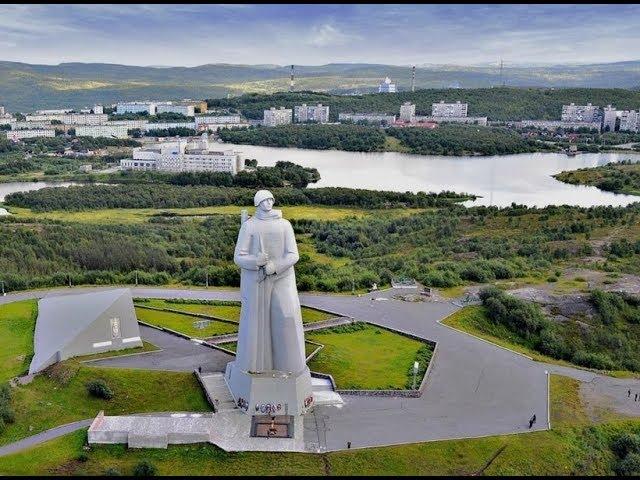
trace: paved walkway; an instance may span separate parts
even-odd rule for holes
[[[0,456],[8,455],[26,449],[30,448],[42,443],[81,429],[89,427],[94,419],[85,419],[50,429],[7,445],[0,447]]]
[[[640,392],[640,381],[615,379],[579,369],[543,364],[444,326],[438,322],[460,308],[449,302],[405,302],[393,299],[393,290],[358,296],[300,294],[301,304],[340,313],[346,316],[408,332],[438,342],[438,352],[432,366],[424,393],[421,398],[398,398],[343,396],[345,403],[343,407],[315,407],[314,414],[305,416],[304,424],[305,440],[309,449],[324,451],[345,449],[347,440],[355,448],[448,439],[528,432],[528,420],[534,412],[538,420],[532,430],[548,429],[548,372],[559,373],[587,382],[594,395],[601,399],[614,398],[613,407],[634,414],[640,414],[640,403],[637,410],[624,397],[628,388]],[[194,290],[134,287],[131,292],[137,297],[180,298],[239,300],[239,292],[231,290]],[[71,289],[60,289],[52,292],[28,292],[0,297],[0,303],[38,296],[59,294]],[[165,368],[173,361],[167,357],[157,368]],[[188,369],[188,360],[178,368]],[[381,296],[387,301],[373,301]],[[227,361],[220,357],[220,364]]]

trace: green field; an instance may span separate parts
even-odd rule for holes
[[[637,157],[633,156],[635,163],[631,163],[631,160],[619,163],[613,163],[596,167],[579,169],[570,171],[564,171],[553,176],[557,179],[565,183],[595,186],[603,190],[632,195],[640,195],[640,163],[637,162]]]
[[[201,303],[181,303],[173,302],[161,299],[147,299],[149,301],[139,302],[139,305],[157,308],[184,311],[182,312],[196,313],[208,315],[237,322],[240,320],[240,302],[233,305],[220,305]],[[303,323],[311,323],[330,319],[335,317],[335,315],[325,312],[306,307],[301,307]]]
[[[197,317],[164,311],[159,311],[136,307],[135,309],[138,320],[154,325],[171,329],[183,333],[192,337],[201,339],[213,336],[234,333],[238,331],[237,325],[219,321],[211,321],[207,326],[202,329],[194,328],[194,322],[200,321]]]
[[[0,306],[0,382],[6,381],[14,377],[27,373],[33,354],[33,337],[37,312],[37,300],[26,300],[11,303]]]
[[[305,354],[307,357],[316,350],[319,346],[311,343],[305,342]],[[235,352],[237,351],[237,342],[226,342],[228,343],[224,343],[218,344],[222,347],[232,351]]]
[[[15,423],[7,425],[5,429],[0,435],[0,444],[6,444],[50,428],[77,420],[94,417],[100,410],[112,415],[141,412],[178,411],[210,411],[201,388],[193,374],[187,373],[92,367],[72,359],[54,366],[55,375],[50,377],[45,374],[36,376],[31,384],[14,387],[12,404],[16,414]],[[115,394],[111,400],[104,400],[90,397],[86,389],[86,383],[95,379],[103,379]]]
[[[206,444],[171,446],[166,450],[129,450],[121,445],[92,446],[86,453],[87,459],[84,463],[78,460],[86,439],[85,431],[72,433],[23,452],[0,458],[0,473],[7,475],[41,475],[54,474],[77,475],[104,475],[107,469],[114,468],[124,475],[130,475],[136,463],[144,459],[151,461],[162,475],[423,475],[612,475],[613,455],[608,446],[612,438],[622,431],[640,431],[640,421],[613,417],[605,424],[590,425],[579,395],[579,382],[570,378],[552,375],[550,404],[552,430],[548,431],[471,439],[442,441],[318,454],[260,453],[249,452],[227,453],[214,446]]]
[[[6,208],[17,218],[33,218],[97,224],[111,223],[126,224],[137,224],[146,222],[155,215],[166,213],[172,213],[184,218],[200,218],[205,216],[227,214],[240,216],[241,209],[248,209],[251,215],[256,208],[244,206],[229,205],[223,206],[157,209],[151,208],[129,209],[102,209],[87,211],[62,211],[34,212],[28,208],[7,206]],[[362,218],[370,215],[383,214],[393,216],[419,212],[423,209],[387,209],[379,211],[356,208],[351,208],[316,206],[304,206],[292,206],[276,207],[283,211],[283,216],[288,219],[311,219],[338,220],[350,217]]]
[[[310,370],[331,374],[339,389],[404,389],[411,380],[410,372],[419,350],[426,344],[374,326],[366,325],[362,330],[347,331],[351,325],[306,333],[306,338],[326,346],[309,363]],[[427,365],[421,365],[424,369]]]

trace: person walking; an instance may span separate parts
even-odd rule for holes
[[[529,429],[531,429],[536,420],[536,416],[537,415],[533,414],[529,421]]]
[[[629,398],[631,394],[631,390],[629,388],[628,392],[628,396]]]
[[[347,443],[347,448],[350,449],[351,447],[351,443],[349,440]]]
[[[637,401],[638,397],[638,392],[637,394],[636,392],[634,401]]]

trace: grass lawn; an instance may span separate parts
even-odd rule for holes
[[[136,314],[138,319],[143,322],[171,329],[183,333],[192,337],[200,339],[223,334],[234,333],[238,331],[238,325],[217,321],[212,321],[203,329],[194,328],[194,322],[201,320],[196,317],[170,312],[152,310],[136,307]]]
[[[305,342],[305,354],[308,358],[308,356],[315,351],[318,347],[319,346],[311,343]],[[232,351],[235,352],[237,351],[237,342],[228,342],[226,343],[221,343],[220,346]]]
[[[331,374],[339,389],[404,389],[412,379],[411,370],[419,350],[426,344],[374,326],[366,325],[363,329],[339,333],[341,329],[347,330],[349,326],[305,333],[305,337],[326,346],[309,363],[310,370]],[[421,360],[421,367],[426,370],[426,365]]]
[[[199,217],[211,215],[230,214],[240,216],[241,209],[248,209],[250,216],[254,213],[256,207],[245,207],[234,205],[205,207],[157,209],[153,208],[127,209],[101,209],[81,211],[64,211],[34,212],[28,208],[10,206],[6,207],[16,218],[30,218],[49,219],[73,222],[105,224],[103,223],[135,224],[147,222],[154,215],[165,212],[170,212],[185,217]],[[284,218],[290,219],[313,219],[322,218],[326,220],[338,220],[350,217],[362,218],[366,216],[382,214],[389,215],[403,215],[423,211],[419,209],[394,209],[372,210],[338,207],[301,205],[303,206],[293,206],[275,207],[282,210]]]
[[[141,412],[174,411],[210,411],[203,392],[194,375],[190,373],[92,367],[74,360],[70,360],[57,365],[55,369],[58,373],[50,378],[45,374],[36,376],[31,384],[14,387],[12,404],[16,414],[15,423],[7,425],[5,429],[0,435],[0,444],[6,444],[50,428],[77,420],[94,417],[100,410],[112,415]],[[85,384],[92,379],[103,379],[116,395],[110,400],[101,400],[88,395]]]
[[[549,431],[471,439],[442,441],[329,453],[321,455],[312,454],[264,453],[227,453],[211,445],[197,445],[171,446],[166,450],[129,450],[120,445],[93,446],[87,453],[88,459],[85,463],[77,460],[86,438],[85,431],[73,433],[26,451],[0,458],[0,474],[33,474],[89,474],[100,475],[110,468],[116,468],[124,475],[130,475],[136,463],[144,459],[151,461],[157,468],[159,474],[194,475],[375,475],[612,475],[613,456],[608,446],[613,436],[624,431],[640,431],[640,421],[617,419],[605,424],[589,425],[579,397],[579,383],[571,378],[551,375],[551,412],[553,429]]]
[[[151,299],[138,305],[147,306],[164,309],[178,310],[191,313],[198,313],[234,321],[239,323],[240,317],[240,305],[239,301],[236,305],[219,305],[192,303],[175,303],[161,299]],[[335,315],[325,312],[305,307],[301,307],[303,323],[311,323],[330,319],[335,317]]]
[[[0,305],[0,383],[27,372],[33,355],[33,337],[37,313],[37,300],[27,300]]]
[[[82,362],[101,359],[115,357],[119,356],[136,354],[140,353],[156,351],[160,350],[158,347],[149,342],[143,340],[143,346],[141,347],[129,348],[121,350],[116,351],[106,352],[89,355],[74,357],[77,360]]]

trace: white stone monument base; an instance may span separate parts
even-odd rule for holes
[[[313,396],[311,376],[308,367],[300,372],[292,374],[275,371],[256,373],[251,373],[235,368],[235,362],[229,362],[226,368],[225,379],[236,404],[241,410],[249,415],[303,415],[313,407]]]

